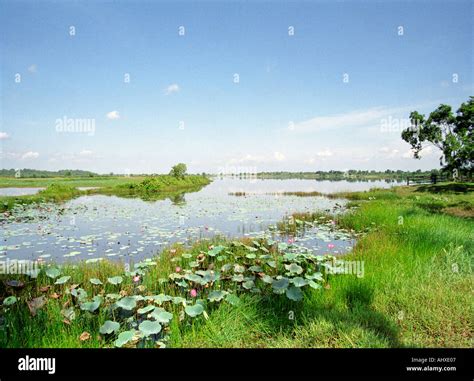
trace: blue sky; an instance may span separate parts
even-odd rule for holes
[[[427,148],[421,160],[411,159],[408,144],[401,140],[399,123],[405,124],[411,110],[429,112],[441,103],[451,104],[455,109],[473,93],[473,3],[468,1],[434,2],[280,2],[159,2],[137,1],[99,2],[24,2],[0,1],[1,125],[1,168],[85,169],[101,172],[165,172],[176,162],[186,162],[191,172],[358,169],[426,169],[438,166],[439,152]],[[58,120],[94,122],[94,132],[80,131],[80,126],[69,132],[61,131]],[[178,33],[184,25],[184,36]],[[128,73],[131,81],[123,81]]]

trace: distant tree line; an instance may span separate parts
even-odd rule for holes
[[[384,171],[368,170],[357,170],[353,169],[345,171],[332,170],[328,171],[316,171],[312,172],[306,171],[294,172],[284,171],[268,172],[248,173],[228,174],[224,175],[236,178],[245,178],[249,177],[265,179],[323,179],[345,179],[349,180],[354,179],[406,179],[407,177],[418,176],[429,176],[433,174],[440,176],[445,176],[450,174],[449,172],[443,173],[443,171],[436,169],[424,171],[420,170],[413,171],[393,170],[388,169]]]
[[[70,170],[70,169],[55,171],[40,170],[30,169],[24,168],[26,169],[0,169],[0,177],[10,177],[33,178],[38,178],[61,177],[95,177],[100,175],[93,172],[80,170]]]

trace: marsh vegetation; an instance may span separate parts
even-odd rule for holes
[[[472,280],[473,228],[472,219],[473,201],[472,184],[451,183],[433,186],[401,187],[335,194],[332,207],[284,214],[277,222],[268,224],[267,233],[233,238],[211,233],[188,241],[169,243],[153,255],[143,258],[126,257],[60,263],[46,259],[36,272],[29,275],[2,275],[2,301],[0,341],[2,347],[166,347],[468,347],[472,338],[470,291]],[[327,198],[313,197],[259,195],[283,203],[303,202]],[[364,274],[337,272],[340,263],[364,263]],[[355,244],[347,254],[337,253],[334,243],[355,238]],[[307,234],[318,237],[319,251],[316,255],[306,241]],[[155,182],[136,182],[139,195]],[[155,185],[160,189],[175,184],[166,177]],[[69,196],[72,192],[61,187],[54,188]],[[83,236],[85,247],[93,248]],[[336,200],[345,205],[337,207]]]

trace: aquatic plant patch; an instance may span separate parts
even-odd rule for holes
[[[111,347],[135,347],[152,346],[165,347],[168,341],[172,322],[176,322],[173,327],[192,325],[196,319],[206,319],[222,302],[237,307],[243,294],[258,294],[265,298],[285,298],[292,302],[299,302],[303,300],[307,289],[320,289],[328,279],[327,265],[336,258],[332,256],[316,256],[298,246],[265,240],[241,241],[235,240],[216,245],[209,245],[206,250],[174,251],[175,255],[168,259],[171,265],[171,271],[159,281],[159,290],[148,289],[145,285],[146,278],[155,275],[153,271],[163,258],[149,259],[135,264],[132,269],[111,277],[92,277],[79,279],[74,275],[64,275],[65,268],[61,266],[42,266],[37,277],[25,280],[30,284],[30,291],[26,293],[19,292],[3,299],[1,314],[5,322],[4,329],[8,330],[11,314],[15,314],[26,307],[30,310],[32,320],[44,308],[58,308],[67,324],[74,324],[79,319],[106,319],[97,326],[97,332],[86,332],[91,335],[97,334],[103,336],[103,345]],[[44,294],[35,298],[27,296],[31,292]]]

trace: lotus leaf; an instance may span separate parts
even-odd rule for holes
[[[100,327],[99,332],[102,334],[111,334],[115,332],[120,328],[120,323],[108,320]]]

